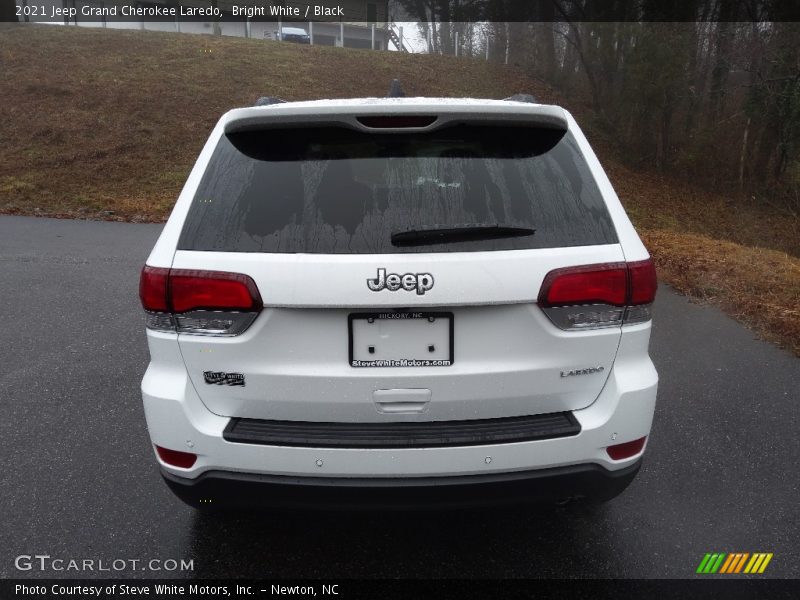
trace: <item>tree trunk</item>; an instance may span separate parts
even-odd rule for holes
[[[754,160],[753,171],[754,178],[762,184],[768,180],[768,170],[769,164],[777,144],[777,128],[771,121],[767,121],[762,130]]]
[[[714,66],[711,75],[711,85],[709,95],[709,104],[710,116],[713,122],[717,121],[722,113],[727,82],[731,67],[730,61],[736,24],[731,23],[737,15],[736,6],[732,3],[724,2],[720,4],[719,15],[720,20],[717,24],[717,36],[715,48]]]
[[[571,43],[567,42],[566,45],[563,65],[557,80],[559,86],[566,89],[570,89],[574,86],[576,70],[578,65],[578,57],[576,48]]]
[[[740,156],[739,175],[739,186],[740,190],[744,188],[744,170],[745,160],[747,152],[747,147],[748,135],[751,122],[751,118],[748,118],[744,129],[742,145]]]
[[[664,102],[662,107],[661,130],[661,145],[659,166],[662,171],[668,168],[671,158],[671,153],[670,148],[671,138],[670,134],[671,130],[674,98],[673,97],[674,93],[667,89],[664,96]]]
[[[542,65],[539,71],[540,75],[549,83],[553,83],[555,78],[556,70],[554,25],[553,21],[555,14],[554,6],[551,0],[540,0],[539,7],[539,13],[541,21],[538,25],[536,33],[538,45],[541,49],[541,61]]]

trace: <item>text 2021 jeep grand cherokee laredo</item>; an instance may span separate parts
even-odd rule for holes
[[[635,477],[651,426],[658,378],[648,354],[651,306],[657,289],[654,267],[589,144],[571,116],[562,108],[515,100],[376,98],[273,104],[232,110],[223,116],[211,134],[142,273],[140,287],[151,359],[141,387],[148,427],[164,478],[176,494],[192,505],[391,506],[500,503],[540,499],[611,498]]]

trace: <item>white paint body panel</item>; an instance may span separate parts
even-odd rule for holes
[[[655,406],[658,377],[646,352],[650,331],[649,324],[627,327],[612,372],[601,394],[590,407],[572,412],[583,427],[581,433],[574,437],[509,444],[446,448],[366,450],[362,449],[298,448],[228,443],[221,437],[229,418],[214,415],[204,407],[188,377],[177,345],[165,335],[152,332],[148,334],[153,359],[142,383],[144,406],[149,431],[154,444],[197,453],[199,457],[192,469],[179,469],[160,462],[165,471],[181,477],[194,478],[209,470],[215,470],[312,477],[408,477],[462,475],[519,471],[576,464],[594,463],[612,471],[626,467],[638,459],[640,455],[619,461],[612,461],[604,449],[611,444],[634,440],[649,434]],[[385,415],[396,419],[408,415]],[[491,463],[484,462],[487,455],[492,457]],[[324,467],[317,467],[317,460],[322,460]]]

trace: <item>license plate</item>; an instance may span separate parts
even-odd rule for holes
[[[453,349],[454,327],[453,312],[444,312],[397,311],[393,312],[353,313],[349,315],[349,359],[351,367],[423,367],[450,366],[454,363]]]

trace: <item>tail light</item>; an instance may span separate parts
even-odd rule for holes
[[[240,334],[248,328],[260,311],[263,304],[255,282],[247,275],[224,272],[157,268],[145,266],[141,273],[139,293],[142,304],[147,314],[147,327],[156,330],[209,335],[228,336]]]
[[[554,324],[563,330],[586,329],[616,326],[646,321],[651,318],[651,306],[656,294],[657,284],[655,269],[652,260],[648,259],[643,261],[600,264],[570,267],[553,270],[546,275],[539,296],[538,303]]]

